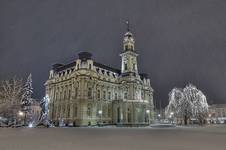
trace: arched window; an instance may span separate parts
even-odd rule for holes
[[[133,69],[135,72],[136,69],[135,64],[133,64]]]
[[[90,65],[92,64],[89,64],[89,68],[90,70],[92,66]]]
[[[97,90],[97,99],[100,99],[100,90]]]
[[[88,88],[88,98],[91,98],[92,96],[92,88]]]

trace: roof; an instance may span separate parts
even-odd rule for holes
[[[57,72],[62,71],[75,66],[76,64],[76,62],[74,62],[64,65],[58,66],[60,67],[52,68]]]
[[[119,74],[122,72],[120,71],[122,70],[118,69],[102,64],[97,62],[93,62],[93,64],[94,66],[102,68]]]

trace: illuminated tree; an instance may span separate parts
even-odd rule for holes
[[[184,89],[180,89],[176,88],[172,89],[170,93],[169,94],[169,104],[167,107],[166,113],[169,115],[169,114],[173,112],[175,117],[178,118],[183,118],[184,124],[187,125],[187,121],[191,118],[193,117],[199,120],[200,124],[203,124],[203,121],[206,119],[208,111],[208,103],[207,103],[205,95],[193,85],[192,84],[188,84]]]

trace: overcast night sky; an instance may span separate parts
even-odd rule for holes
[[[10,78],[15,75],[25,78],[31,72],[33,76],[33,84],[35,91],[34,97],[39,98],[44,97],[44,83],[48,77],[50,68],[53,63],[67,63],[76,59],[78,52],[87,51],[93,53],[95,61],[114,67],[120,68],[120,59],[119,55],[122,50],[122,39],[126,29],[125,20],[129,19],[131,24],[131,29],[135,36],[136,42],[136,49],[139,53],[138,64],[140,73],[145,72],[149,74],[152,86],[155,90],[154,97],[156,101],[162,101],[165,105],[168,100],[168,92],[174,87],[183,87],[189,82],[193,83],[206,94],[209,102],[222,103],[226,103],[226,0],[114,0],[28,0],[0,0],[0,79],[5,79]]]

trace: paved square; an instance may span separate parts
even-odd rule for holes
[[[35,128],[28,129],[22,128],[13,129],[9,128],[0,128],[0,150],[165,150],[163,149],[170,150],[226,150],[226,126],[213,126],[215,127],[195,128],[166,128],[162,129],[158,128],[93,128]]]

